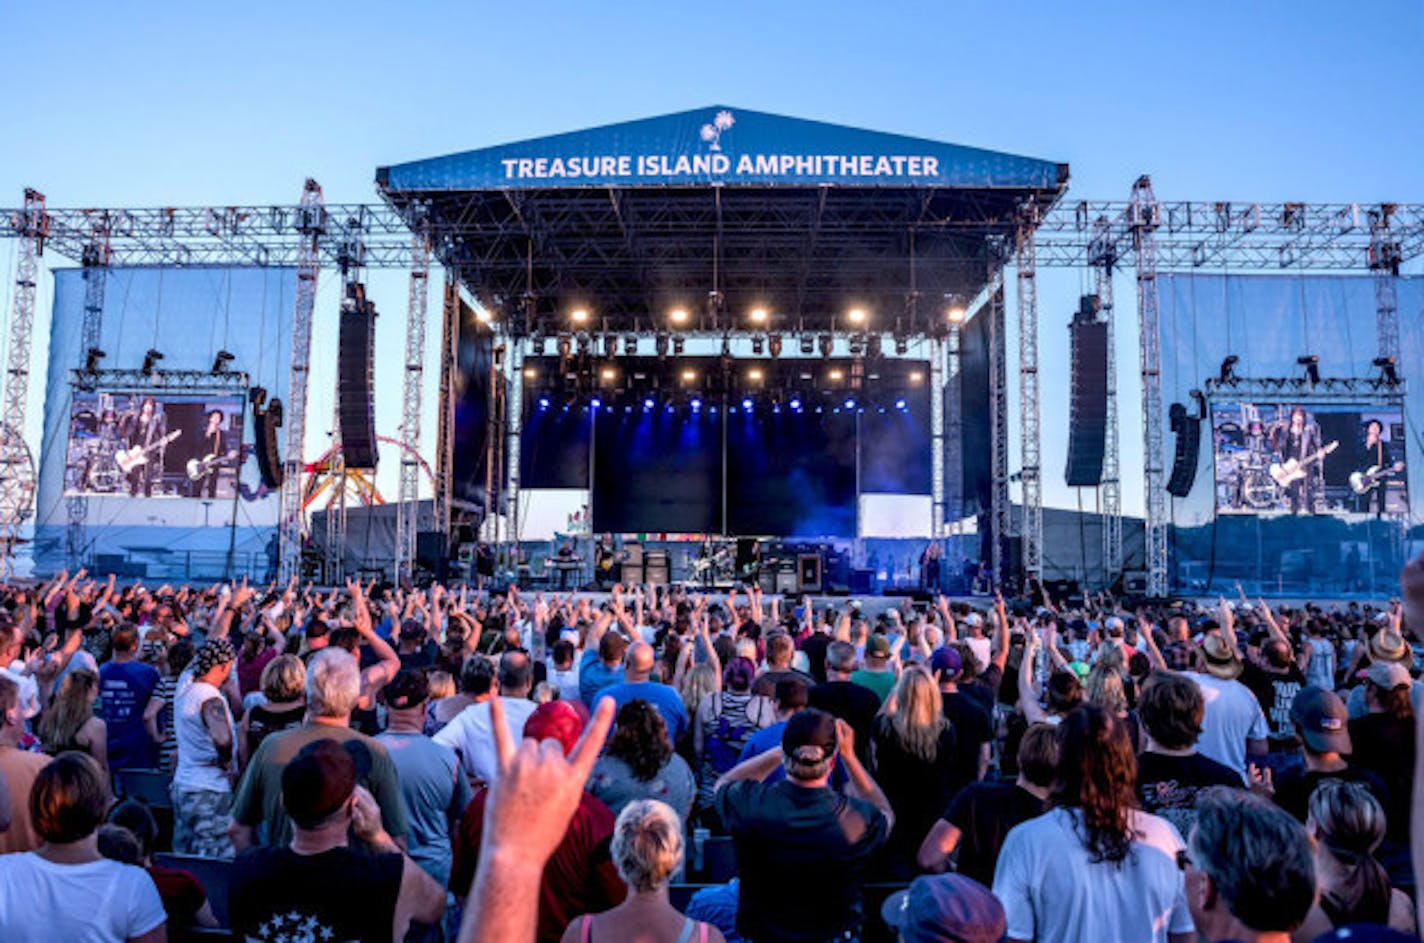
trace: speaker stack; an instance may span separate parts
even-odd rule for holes
[[[1179,403],[1173,403],[1169,410],[1170,427],[1175,436],[1175,447],[1173,467],[1166,489],[1174,497],[1186,497],[1192,489],[1197,471],[1201,433],[1201,419],[1188,413],[1186,407]]]
[[[261,387],[254,387],[248,392],[253,411],[254,451],[262,484],[270,489],[280,488],[284,479],[284,470],[276,434],[283,421],[283,407],[280,399],[267,400],[267,391]]]
[[[376,467],[378,459],[374,417],[373,381],[374,329],[376,314],[374,303],[366,300],[364,286],[355,282],[350,288],[340,316],[338,354],[338,380],[337,397],[338,423],[344,461],[348,468],[371,469]]]
[[[1107,409],[1108,325],[1095,319],[1097,303],[1096,296],[1083,296],[1078,317],[1070,324],[1071,360],[1070,421],[1066,473],[1066,484],[1073,487],[1095,487],[1101,483],[1104,461]]]

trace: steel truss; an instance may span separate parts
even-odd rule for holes
[[[98,349],[102,337],[103,315],[108,269],[112,256],[109,239],[111,216],[106,210],[91,214],[88,220],[90,228],[89,239],[81,255],[85,293],[79,356],[87,360],[88,351]],[[86,533],[87,525],[88,499],[81,494],[65,498],[67,515],[66,554],[71,570],[81,567],[88,546]]]
[[[1166,497],[1163,467],[1163,429],[1160,344],[1155,243],[1160,214],[1148,177],[1144,176],[1134,183],[1132,191],[1132,241],[1136,265],[1139,339],[1139,365],[1142,396],[1144,459],[1145,544],[1148,596],[1165,597],[1168,587],[1168,565]]]
[[[987,314],[990,318],[989,333],[990,414],[991,436],[991,505],[990,509],[992,582],[996,588],[1003,587],[1007,575],[1004,554],[1005,544],[1013,532],[1012,511],[1009,492],[1009,461],[1006,324],[1004,288],[1000,280],[990,300]]]
[[[278,577],[282,584],[300,574],[304,517],[302,506],[305,441],[312,330],[317,284],[328,217],[320,185],[309,177],[305,183],[300,203],[291,216],[290,224],[299,235],[295,260],[297,271],[289,381],[284,415],[287,429],[283,461],[283,479],[280,491],[278,544]],[[283,213],[284,227],[289,217]]]
[[[1107,326],[1107,364],[1106,369],[1104,459],[1099,491],[1105,573],[1105,585],[1111,585],[1122,573],[1123,559],[1119,432],[1116,371],[1114,287],[1113,281],[1116,264],[1116,244],[1112,241],[1106,220],[1095,221],[1095,245],[1089,250],[1099,308],[1099,316]]]
[[[22,523],[32,514],[36,486],[34,463],[24,439],[30,372],[32,338],[40,263],[48,230],[44,194],[27,188],[22,209],[10,216],[10,233],[21,239],[10,316],[0,429],[0,540],[3,544],[5,577],[13,576],[13,556]]]
[[[1036,215],[1031,205],[1027,211],[1029,215],[1016,233],[1015,256],[1017,283],[1020,400],[1021,512],[1022,573],[1026,579],[1037,582],[1042,579],[1042,487],[1037,295],[1035,237]]]
[[[402,450],[398,491],[395,561],[397,582],[408,582],[412,574],[416,553],[420,472],[421,417],[426,341],[430,258],[431,254],[427,226],[420,224],[411,239],[402,402],[402,420],[400,431]]]

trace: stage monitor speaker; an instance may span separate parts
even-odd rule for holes
[[[1170,478],[1166,486],[1167,493],[1175,497],[1185,497],[1191,492],[1197,472],[1201,433],[1201,419],[1187,413],[1186,407],[1179,403],[1173,403],[1169,410],[1171,430],[1175,433],[1175,443],[1174,460]]]
[[[671,582],[670,575],[670,560],[668,551],[650,549],[645,551],[644,556],[645,583],[650,585],[665,586]]]
[[[269,489],[281,488],[284,478],[284,469],[276,433],[283,421],[283,408],[281,399],[266,400],[266,391],[256,387],[252,392],[254,440],[254,450],[262,483]]]
[[[776,583],[777,579],[777,573],[775,567],[770,565],[765,560],[758,572],[758,588],[765,594],[773,594],[778,592]]]
[[[343,305],[339,326],[337,404],[339,433],[346,467],[354,469],[376,468],[378,457],[374,418],[373,377],[375,306],[364,298],[364,290],[360,290]]]
[[[1071,373],[1069,432],[1066,472],[1066,484],[1073,487],[1095,487],[1101,483],[1104,459],[1107,413],[1108,327],[1105,322],[1076,320],[1070,325]]]
[[[822,573],[823,563],[821,555],[817,553],[804,553],[797,556],[797,574],[799,586],[798,591],[804,593],[821,593],[823,586]]]
[[[774,592],[787,596],[796,595],[800,589],[797,561],[783,558],[778,560],[775,568],[774,585]]]
[[[622,569],[621,575],[624,583],[628,585],[634,585],[646,583],[644,567],[641,561],[635,564],[631,563],[624,563]]]

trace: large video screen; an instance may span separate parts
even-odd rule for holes
[[[1401,406],[1234,402],[1211,405],[1217,514],[1246,515],[1294,514],[1345,517],[1404,514],[1408,512],[1404,419]]]
[[[66,496],[127,497],[230,501],[236,498],[242,454],[244,399],[236,396],[216,397],[188,394],[97,391],[76,393],[72,396],[64,492]]]

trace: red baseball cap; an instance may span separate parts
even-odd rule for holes
[[[547,739],[557,740],[562,746],[565,756],[571,751],[577,742],[584,728],[584,721],[577,710],[567,701],[550,701],[540,705],[530,716],[523,727],[523,735],[541,742]]]

